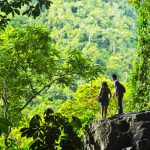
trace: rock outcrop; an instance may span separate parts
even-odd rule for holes
[[[102,120],[94,120],[88,124],[88,125],[85,130],[84,137],[83,135],[84,146],[84,150],[150,150],[150,110],[146,110],[148,111],[143,111],[135,113],[129,113],[120,115],[116,115],[110,118]]]

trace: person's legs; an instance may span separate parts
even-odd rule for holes
[[[105,119],[107,115],[107,106],[108,108],[107,104],[105,107],[104,105],[104,112],[105,110],[104,117]]]
[[[104,106],[102,106],[102,120],[104,116]]]
[[[118,97],[118,114],[122,114],[123,113],[123,109],[122,104],[123,94],[119,94]]]

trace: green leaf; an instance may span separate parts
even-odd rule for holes
[[[75,116],[72,116],[72,118],[71,125],[76,128],[82,128],[82,125],[80,119]]]
[[[23,132],[29,129],[30,128],[22,128],[21,127],[20,132]]]
[[[39,132],[37,131],[36,131],[33,136],[33,140],[35,140],[38,136]]]
[[[34,128],[30,128],[27,132],[27,138],[33,137],[34,135],[38,130],[39,129]]]
[[[37,140],[33,141],[30,145],[30,148],[34,150],[34,149],[38,148],[39,149],[42,147],[43,143],[41,140]]]
[[[8,132],[9,126],[11,126],[11,124],[7,119],[1,118],[0,119],[0,129],[2,133],[3,131],[6,135]]]
[[[0,123],[7,125],[7,126],[11,126],[11,125],[10,121],[4,118],[0,118]]]
[[[39,137],[42,141],[43,140],[45,136],[43,132],[45,132],[45,131],[43,128],[44,131],[42,132],[40,132]]]
[[[31,120],[29,124],[31,126],[29,127],[40,126],[40,123],[41,119],[40,115],[35,115]]]
[[[14,9],[15,13],[19,15],[20,15],[20,11],[18,9]]]
[[[44,113],[44,115],[49,115],[54,113],[54,112],[51,108],[47,108]]]
[[[21,135],[21,137],[25,137],[27,133],[28,132],[23,132]]]
[[[30,14],[28,13],[32,10],[28,9],[25,11],[24,11],[22,15]]]

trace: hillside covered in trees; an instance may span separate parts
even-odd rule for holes
[[[150,108],[149,93],[149,77],[150,73],[149,66],[149,23],[150,15],[148,11],[149,3],[145,0],[141,6],[138,1],[114,0],[63,0],[47,1],[43,1],[33,0],[32,3],[23,0],[23,4],[17,3],[6,3],[3,0],[0,7],[2,12],[0,12],[1,17],[0,42],[0,49],[1,53],[0,58],[0,109],[1,113],[0,118],[0,149],[15,150],[41,149],[72,150],[80,149],[82,146],[82,135],[85,127],[92,119],[101,118],[100,109],[97,99],[102,82],[106,81],[112,93],[114,93],[114,84],[111,80],[111,74],[116,73],[126,89],[123,101],[124,112],[141,110]],[[117,102],[116,98],[111,98],[108,110],[108,117],[117,113]],[[7,24],[6,17],[10,19]]]
[[[66,51],[70,49],[76,49],[82,51],[84,55],[92,59],[95,63],[99,64],[106,70],[105,72],[106,76],[110,76],[114,72],[120,75],[120,78],[127,82],[129,73],[132,67],[132,63],[134,59],[133,55],[135,51],[135,43],[137,39],[136,19],[137,15],[136,11],[133,6],[126,1],[118,1],[114,0],[110,1],[101,0],[97,0],[85,1],[87,0],[79,1],[67,1],[57,0],[50,8],[50,9],[43,12],[40,17],[39,16],[35,22],[32,18],[22,17],[15,17],[11,23],[14,27],[19,24],[33,23],[38,24],[42,24],[44,23],[46,27],[50,29],[52,41],[57,47],[61,51],[65,50]]]

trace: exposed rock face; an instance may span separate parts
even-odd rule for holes
[[[148,111],[143,111],[135,113],[129,113],[121,115],[116,115],[110,118],[103,120],[94,120],[87,126],[83,137],[84,143],[84,150],[150,150],[150,110],[146,110]]]

